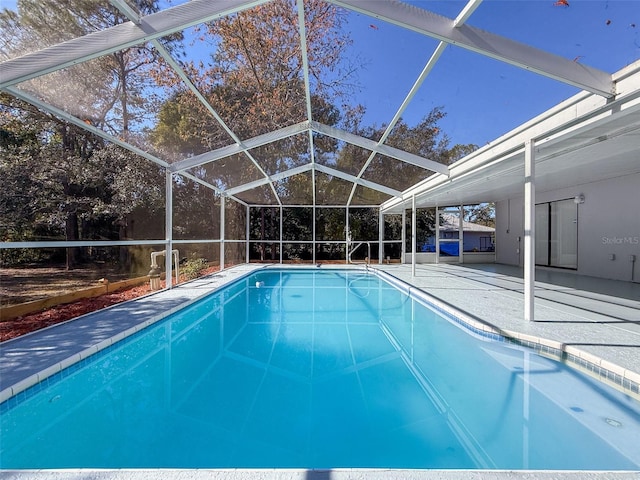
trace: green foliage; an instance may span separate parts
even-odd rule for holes
[[[351,208],[349,211],[349,228],[351,235],[352,241],[372,241],[378,239],[378,213],[377,209],[367,208]]]
[[[283,229],[282,240],[288,240],[298,241],[303,240],[313,240],[313,209],[309,207],[304,207],[300,208],[283,208]]]
[[[0,175],[3,179],[3,187],[0,191],[0,239],[4,241],[103,239],[123,239],[132,236],[133,218],[142,218],[141,226],[162,214],[164,209],[164,176],[160,168],[143,158],[112,144],[106,144],[100,139],[63,121],[39,111],[33,107],[3,93],[0,99],[0,158]],[[70,254],[69,265],[80,260],[80,250],[68,249]],[[152,228],[156,238],[161,237],[163,232]],[[25,254],[11,257],[22,262]]]
[[[486,226],[495,228],[495,203],[492,202],[488,203],[482,203],[477,205],[465,206],[464,213],[464,220],[470,222]]]
[[[195,279],[201,276],[201,273],[209,266],[207,261],[203,258],[196,257],[194,256],[186,261],[180,268],[180,272],[189,280]]]
[[[180,176],[174,176],[173,191],[173,234],[175,239],[218,239],[220,235],[220,198],[214,191],[188,179]]]
[[[346,212],[344,208],[316,208],[316,240],[335,241],[345,241],[346,216]]]
[[[402,236],[402,214],[388,214],[384,216],[384,240],[401,240]]]
[[[0,241],[48,239],[95,239],[164,238],[165,173],[155,164],[4,93],[0,95],[0,179]],[[59,104],[88,124],[129,140],[133,134],[146,134],[160,157],[170,159],[189,157],[232,144],[234,140],[192,93],[175,88],[177,77],[158,58],[156,48],[136,46],[35,79],[33,87],[47,91],[53,104]],[[301,63],[297,6],[293,0],[277,0],[198,27],[203,38],[217,45],[213,58],[198,65],[186,61],[182,67],[232,131],[243,140],[307,119]],[[344,104],[354,89],[353,69],[345,55],[351,42],[339,8],[321,0],[305,1],[309,72],[314,83],[311,106],[313,120],[377,141],[387,132],[386,144],[447,165],[476,149],[475,145],[450,145],[439,124],[446,114],[441,107],[432,109],[416,126],[400,120],[389,133],[386,125],[363,126],[364,107]],[[401,191],[433,173],[428,170],[314,132],[312,158],[305,132],[251,149],[251,156],[238,154],[191,169],[189,173],[222,190],[251,182],[313,161],[359,178]],[[86,0],[77,0],[71,9],[66,1],[18,0],[18,12],[0,11],[3,39],[0,48],[10,56],[128,21],[113,5]],[[317,170],[282,178],[273,184],[282,205],[306,204],[315,199],[318,205],[378,205],[390,196]],[[218,239],[220,231],[220,195],[197,182],[175,174],[173,193],[173,235],[181,239]],[[283,241],[344,241],[346,234],[345,210],[317,208],[315,220],[312,208],[284,208]],[[354,240],[378,240],[378,211],[352,207],[348,226]],[[252,240],[278,240],[280,236],[279,208],[250,215],[249,235]],[[225,238],[245,239],[246,206],[228,199],[225,204]],[[250,204],[275,204],[274,192],[267,185],[236,196]],[[312,254],[307,245],[290,245],[284,256],[307,258]],[[180,33],[161,39],[171,53],[180,53]],[[137,0],[133,3],[145,14],[158,10],[158,0]],[[433,222],[419,214],[419,237],[429,234]],[[245,250],[228,245],[226,259],[240,260]],[[398,239],[400,221],[396,218],[384,231]],[[277,255],[275,247],[259,246],[261,258]],[[159,111],[155,126],[148,120],[148,111]],[[145,108],[163,98],[158,110]],[[23,261],[26,252],[15,252],[16,261]],[[484,213],[478,209],[473,216],[480,223]],[[165,86],[168,97],[154,96]]]

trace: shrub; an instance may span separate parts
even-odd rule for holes
[[[189,280],[195,279],[199,277],[202,271],[208,267],[208,262],[203,258],[194,258],[189,259],[182,265],[181,269],[181,273]]]

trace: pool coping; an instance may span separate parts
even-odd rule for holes
[[[600,480],[639,480],[640,472],[634,471],[616,471],[532,470],[462,470],[458,469],[444,470],[377,469],[339,469],[194,469],[190,470],[182,469],[76,469],[54,470],[5,470],[0,472],[5,480],[146,480],[156,479],[171,480],[385,480],[395,479],[412,480],[458,480],[462,478],[473,480]]]
[[[159,314],[155,315],[139,323],[76,353],[41,370],[7,387],[0,391],[0,404],[24,392],[28,389],[49,378],[65,369],[85,360],[93,355],[110,347],[120,341],[131,336],[200,300],[210,294],[254,273],[256,271],[265,268],[269,265],[261,265],[232,278],[225,278],[225,273],[229,273],[230,269],[221,271],[177,286],[172,289],[155,292],[105,308],[95,312],[91,312],[47,327],[0,343],[1,348],[13,342],[54,329],[63,325],[86,321],[106,312],[111,311],[126,304],[132,304],[138,301],[181,289],[183,290],[191,287],[195,284],[209,281],[213,279],[224,279],[220,283],[201,293]]]
[[[313,265],[304,264],[296,265],[268,264],[246,264],[239,267],[251,266],[247,271],[239,272],[238,267],[226,269],[176,286],[172,289],[153,292],[146,295],[110,306],[98,311],[88,313],[0,343],[0,354],[6,345],[19,342],[31,336],[40,335],[65,325],[89,321],[123,306],[156,296],[158,298],[164,294],[192,288],[194,285],[211,283],[211,287],[183,302],[117,333],[54,363],[45,368],[10,385],[0,391],[0,405],[23,393],[30,388],[48,379],[69,367],[73,366],[131,336],[181,310],[199,301],[209,295],[260,270],[271,269],[314,269]],[[331,265],[323,268],[323,270],[364,270],[363,265]],[[214,285],[212,281],[223,280]]]

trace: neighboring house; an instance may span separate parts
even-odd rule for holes
[[[494,237],[495,239],[495,228],[466,221],[463,221],[463,252],[493,252],[495,249]],[[441,253],[445,255],[459,255],[459,249],[459,217],[453,214],[444,212],[439,214],[442,222],[439,228]],[[435,236],[430,236],[422,246],[421,252],[435,252]]]

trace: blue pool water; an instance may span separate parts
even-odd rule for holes
[[[247,277],[78,365],[33,388],[21,400],[9,399],[1,407],[0,468],[141,467],[163,468],[270,467],[336,468],[341,467],[553,469],[640,469],[640,402],[567,367],[519,347],[479,337],[373,275],[361,271],[318,270],[265,270]]]

